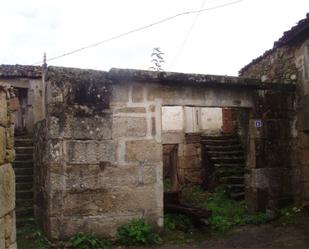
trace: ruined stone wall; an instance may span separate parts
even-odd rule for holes
[[[251,148],[256,148],[256,155],[252,155],[254,158],[249,158],[251,165],[251,175],[248,175],[247,181],[251,187],[248,191],[250,199],[247,203],[259,203],[258,206],[251,207],[252,210],[260,210],[267,202],[268,208],[277,207],[287,203],[291,198],[298,203],[300,191],[302,187],[300,179],[299,149],[298,145],[301,134],[296,124],[297,116],[295,106],[296,97],[293,92],[277,91],[259,91],[255,97],[256,101],[255,107],[251,115],[250,128],[251,129],[250,144]],[[295,54],[297,50],[297,46],[284,46],[270,51],[247,66],[240,71],[240,76],[258,79],[264,81],[278,83],[293,83],[299,86],[301,79],[296,62]],[[263,123],[261,128],[254,132],[254,123],[256,119],[261,119]],[[309,154],[308,149],[305,153]],[[298,91],[297,96],[300,96]]]
[[[92,232],[102,235],[114,236],[118,226],[133,218],[142,217],[155,226],[163,227],[163,183],[162,178],[163,160],[161,107],[166,105],[213,106],[237,106],[252,107],[252,98],[245,90],[204,87],[196,88],[189,86],[167,85],[151,82],[135,82],[131,80],[125,80],[109,79],[107,73],[91,70],[56,68],[49,67],[47,74],[47,115],[46,120],[38,125],[36,137],[36,162],[35,195],[36,215],[49,238],[54,239],[68,238],[78,232]],[[199,151],[188,148],[188,156]]]
[[[185,133],[182,131],[178,132],[162,132],[162,145],[169,144],[178,144],[178,151],[177,155],[178,155],[177,161],[178,173],[178,179],[180,184],[190,183],[193,184],[201,184],[203,180],[203,171],[201,163],[202,158],[201,153],[201,145],[200,141],[201,133]]]
[[[15,88],[26,89],[28,90],[27,99],[27,107],[26,112],[27,110],[26,118],[27,116],[26,123],[27,130],[31,135],[34,131],[34,125],[38,122],[44,118],[43,101],[43,96],[42,81],[41,79],[33,78],[29,78],[17,77],[15,78],[1,78],[0,81],[0,86],[8,84]]]
[[[10,109],[10,99],[13,93],[9,88],[4,86],[0,86],[0,248],[7,249],[12,249],[16,248],[16,241],[15,218],[15,176],[11,162],[15,159],[14,142],[14,118]]]

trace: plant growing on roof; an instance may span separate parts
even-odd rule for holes
[[[166,62],[164,61],[163,57],[164,53],[161,51],[160,47],[154,47],[151,56],[152,60],[151,61],[152,65],[149,69],[156,71],[163,71],[162,64]]]

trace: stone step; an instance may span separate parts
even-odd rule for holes
[[[224,177],[232,177],[230,176],[238,177],[242,177],[244,174],[244,169],[242,168],[219,168],[215,171],[214,175],[220,179]]]
[[[201,138],[203,140],[225,140],[234,139],[238,139],[237,135],[202,135]]]
[[[20,191],[16,191],[16,199],[20,200],[29,199],[33,198],[33,191],[29,190],[31,191],[27,190],[24,190]]]
[[[29,226],[29,224],[35,224],[35,222],[33,216],[28,216],[30,217],[20,217],[17,219],[16,220],[16,224],[17,228],[21,228],[25,226]],[[35,248],[30,248],[33,249]]]
[[[33,154],[31,153],[16,153],[16,157],[15,159],[16,161],[31,160],[33,159]]]
[[[213,151],[209,150],[208,153],[209,153],[211,157],[218,157],[222,156],[226,157],[235,156],[242,156],[243,158],[243,151],[239,150],[231,151]]]
[[[230,198],[234,199],[235,200],[243,200],[245,197],[245,192],[239,192],[237,193],[231,193],[229,194]]]
[[[242,176],[228,176],[224,177],[221,177],[220,179],[220,183],[227,184],[244,184],[244,177]]]
[[[226,187],[227,187],[227,191],[231,193],[234,192],[244,192],[245,186],[245,184],[227,184]]]
[[[204,140],[200,141],[206,146],[211,145],[222,146],[235,145],[239,145],[240,143],[238,139],[233,139],[217,140],[212,140],[208,139],[210,140]]]
[[[15,148],[16,154],[22,153],[26,153],[33,154],[33,151],[34,147],[32,146],[25,146],[17,147],[15,144]]]
[[[33,207],[34,203],[34,202],[33,198],[28,198],[30,199],[17,199],[16,202],[16,207]]]
[[[34,214],[33,207],[25,207],[21,208],[16,208],[15,211],[17,218],[22,217],[33,217]]]
[[[23,175],[17,175],[16,178],[16,183],[32,183],[33,181],[33,175],[25,175],[27,176]]]
[[[33,146],[33,140],[29,138],[20,138],[16,137],[14,140],[14,143],[15,147],[20,147]]]
[[[32,190],[33,188],[33,183],[16,183],[16,191],[23,190]]]
[[[206,150],[209,151],[230,151],[241,150],[242,148],[241,144],[237,144],[233,145],[204,145]]]
[[[219,156],[221,157],[217,156],[219,157],[211,157],[211,161],[215,163],[215,164],[218,163],[244,163],[244,161],[245,161],[243,156]]]
[[[242,168],[244,171],[245,165],[241,163],[215,163],[214,166],[217,167],[232,168]]]
[[[16,176],[33,176],[33,168],[23,168],[19,167],[21,168],[15,168],[14,171]]]
[[[21,161],[13,161],[13,167],[14,169],[21,168],[33,168],[33,161],[31,160],[25,160]]]

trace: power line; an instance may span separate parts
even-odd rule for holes
[[[194,26],[200,13],[201,12],[198,12],[195,17],[189,29],[188,30],[186,35],[181,45],[180,46],[176,55],[173,60],[171,66],[172,69],[177,60],[181,52],[187,41]],[[205,0],[204,0],[201,6],[200,5],[200,10],[203,9],[205,2]]]
[[[220,5],[209,8],[202,9],[193,11],[188,11],[177,14],[160,20],[150,24],[134,29],[124,33],[119,34],[101,41],[70,51],[60,55],[47,59],[46,61],[50,61],[54,60],[82,51],[102,44],[131,34],[160,24],[171,20],[181,16],[203,12],[217,9],[221,8],[241,2],[242,0],[237,0],[235,1]],[[33,63],[34,65],[43,63],[41,62],[43,61],[39,61],[35,63]]]

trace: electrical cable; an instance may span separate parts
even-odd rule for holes
[[[221,8],[238,3],[245,0],[237,0],[235,1],[220,5],[209,8],[202,9],[193,11],[188,11],[177,14],[160,20],[150,24],[131,30],[130,31],[119,34],[106,39],[74,50],[67,52],[63,54],[46,59],[46,61],[50,61],[54,60],[82,51],[111,41],[131,34],[140,31],[154,26],[171,20],[181,16],[203,12],[217,9]],[[43,62],[44,61],[39,61],[32,64],[33,65],[42,64]]]
[[[176,54],[172,63],[170,69],[172,69],[176,62],[179,56],[187,41],[194,26],[200,13],[201,12],[198,12],[195,17],[191,25],[188,30],[186,35]],[[199,9],[203,9],[204,5],[206,0],[204,0],[202,4]]]

